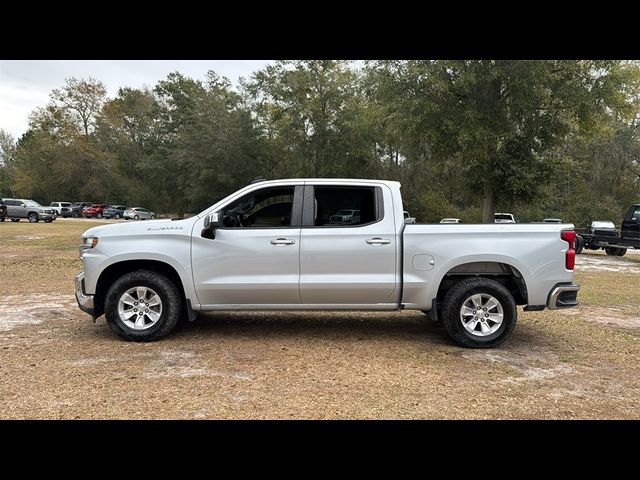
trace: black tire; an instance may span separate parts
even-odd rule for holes
[[[174,329],[180,318],[182,311],[182,299],[179,290],[173,282],[163,275],[156,272],[145,270],[137,270],[124,275],[114,282],[108,291],[105,300],[105,318],[112,331],[122,338],[131,341],[145,342],[158,340],[166,336]],[[120,318],[118,314],[118,303],[121,296],[129,289],[138,286],[144,286],[155,290],[161,298],[163,307],[162,314],[156,324],[145,330],[135,330],[126,325]]]
[[[575,246],[575,253],[577,254],[581,254],[585,245],[585,243],[583,237],[579,235],[576,235]]]
[[[98,213],[96,216],[96,218],[101,219],[102,219],[103,216],[102,213]]]
[[[21,220],[19,219],[11,219],[12,222],[18,222]]]
[[[0,219],[0,223],[4,222],[5,221],[5,217],[1,217]]]
[[[612,256],[618,256],[619,249],[616,247],[605,247],[604,249],[607,255]]]
[[[114,218],[116,219],[120,219],[121,218],[120,214],[116,213]]]
[[[619,253],[618,251],[617,256],[624,256],[626,254],[627,250],[626,248],[619,248]]]
[[[38,214],[34,212],[30,212],[27,217],[29,222],[32,223],[37,223],[39,220]]]
[[[157,217],[155,215],[151,215],[150,219],[154,219]]]
[[[139,220],[139,216],[137,215],[135,215],[134,218],[134,220]]]
[[[71,218],[78,218],[80,216],[78,212],[77,211],[73,211],[75,212],[72,212],[71,216],[73,217]]]
[[[53,219],[51,218],[47,219],[44,219],[44,222],[47,223],[52,223],[53,221]]]
[[[491,279],[479,277],[465,279],[456,284],[447,292],[442,305],[441,316],[442,322],[448,334],[460,345],[471,348],[490,348],[501,344],[510,336],[515,327],[517,319],[517,311],[515,301],[510,292],[501,284]],[[498,329],[490,335],[484,336],[476,336],[464,328],[460,315],[460,311],[465,301],[473,294],[487,294],[492,296],[501,303],[503,311],[503,320]]]

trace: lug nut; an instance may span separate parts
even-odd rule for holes
[[[136,312],[139,310],[136,308],[133,309],[135,313]]]
[[[150,311],[147,309],[145,309],[145,313],[148,313]]]
[[[485,314],[485,317],[489,317],[489,314]]]
[[[134,302],[134,306],[137,306],[138,304],[138,302]]]

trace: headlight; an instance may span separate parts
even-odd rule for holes
[[[93,236],[89,236],[87,237],[82,237],[81,242],[79,246],[79,253],[81,259],[84,251],[94,248],[98,243],[98,237]]]

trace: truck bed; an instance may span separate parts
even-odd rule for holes
[[[575,229],[573,224],[521,224],[407,224],[403,232],[403,283],[402,304],[407,308],[417,308],[429,310],[445,276],[458,275],[492,274],[498,277],[510,269],[522,278],[526,287],[526,304],[533,306],[545,305],[550,291],[559,282],[572,282],[573,271],[565,269],[565,255],[569,247],[567,242],[561,239],[561,231]]]

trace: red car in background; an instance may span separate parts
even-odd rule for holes
[[[105,204],[93,204],[83,208],[81,214],[87,218],[97,217],[96,218],[100,219],[103,217],[102,212],[108,206]]]

